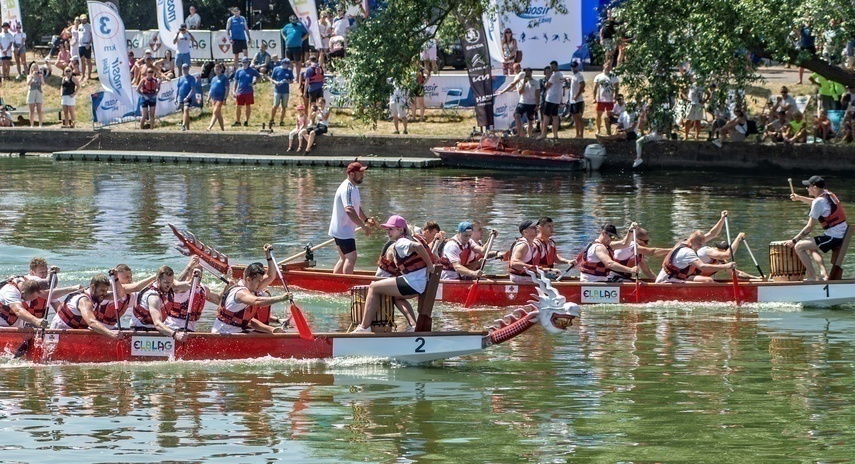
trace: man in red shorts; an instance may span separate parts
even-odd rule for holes
[[[243,123],[243,126],[247,126],[251,115],[251,107],[254,103],[254,91],[253,84],[263,78],[262,74],[250,66],[250,59],[244,56],[241,61],[242,67],[235,73],[234,78],[236,105],[236,119],[232,126],[240,126],[241,112],[242,107],[246,107],[246,118]]]
[[[601,134],[601,129],[603,114],[612,111],[614,107],[615,98],[618,92],[619,79],[611,73],[611,63],[606,63],[603,68],[603,72],[597,75],[594,79],[594,97],[596,105],[596,120],[597,134]],[[606,133],[611,136],[611,123],[608,117],[606,119]]]

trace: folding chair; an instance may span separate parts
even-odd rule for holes
[[[440,117],[454,115],[458,120],[462,119],[458,111],[462,108],[463,92],[461,89],[448,89],[446,93],[445,98],[441,106],[441,112]]]

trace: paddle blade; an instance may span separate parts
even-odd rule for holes
[[[14,355],[14,359],[19,359],[26,355],[30,348],[33,342],[33,337],[27,339],[15,350]]]
[[[476,281],[470,288],[465,301],[464,307],[469,308],[474,305],[475,301],[476,301],[477,291],[478,282]]]
[[[314,340],[315,338],[302,312],[296,305],[297,304],[292,303],[290,307],[290,311],[295,324],[298,330],[300,337],[307,340]]]
[[[738,276],[735,270],[734,270],[732,274],[733,287],[734,291],[734,299],[736,303],[737,306],[741,306],[741,302],[739,297],[738,284]]]

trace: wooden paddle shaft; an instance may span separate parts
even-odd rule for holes
[[[302,250],[301,252],[287,258],[283,260],[278,262],[279,265],[285,264],[305,256],[306,252]],[[314,252],[331,244],[336,240],[334,238],[323,242],[322,243],[311,248],[310,249],[311,252]],[[357,227],[354,232],[363,230],[363,227]]]
[[[793,188],[792,178],[788,178],[788,181],[791,191],[792,194],[795,195],[794,186]]]

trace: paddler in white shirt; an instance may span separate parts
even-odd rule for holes
[[[611,224],[607,224],[602,227],[599,237],[592,242],[577,258],[579,264],[580,278],[580,282],[604,282],[609,280],[609,273],[615,271],[625,273],[635,276],[638,272],[638,266],[625,266],[614,260],[614,252],[610,245],[618,239],[617,228]],[[627,246],[622,241],[621,246]]]
[[[537,235],[536,223],[531,220],[524,220],[520,224],[518,229],[521,235],[511,246],[508,264],[509,279],[515,283],[533,283],[532,278],[525,272],[529,270],[534,271],[536,267],[539,258],[538,253],[538,249],[534,245],[534,240]]]
[[[656,278],[657,274],[652,271],[647,262],[647,256],[662,258],[671,250],[666,248],[661,248],[649,247],[649,234],[647,230],[633,223],[627,235],[623,240],[630,240],[626,246],[620,247],[616,247],[612,244],[614,252],[613,257],[615,261],[624,266],[631,267],[637,265],[642,273],[652,279]],[[612,271],[610,275],[609,280],[614,282],[633,281],[635,277],[631,274],[617,271]],[[637,237],[637,251],[635,241],[631,240],[633,236],[633,230],[635,230],[635,237]]]
[[[462,221],[458,226],[456,234],[443,245],[441,252],[440,262],[443,268],[441,276],[441,280],[459,280],[474,279],[479,276],[479,268],[480,262],[475,260],[475,251],[472,245],[474,242],[472,240],[474,225],[468,221]]]

